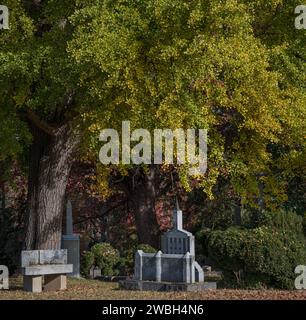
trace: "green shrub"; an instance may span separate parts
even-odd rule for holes
[[[249,229],[234,227],[229,228],[224,231],[214,231],[209,235],[208,242],[208,248],[209,256],[216,266],[220,267],[227,272],[231,272],[235,275],[236,281],[239,286],[253,287],[266,286],[270,286],[287,289],[292,289],[294,284],[295,275],[294,270],[297,265],[306,265],[306,250],[305,239],[303,233],[302,219],[294,213],[288,213],[280,212],[278,213],[265,213],[256,228]]]
[[[101,269],[101,274],[107,276],[116,275],[118,271],[115,268],[120,261],[119,251],[111,246],[109,243],[97,243],[92,247],[90,251],[85,252],[82,257],[81,271],[84,276],[88,276],[91,266],[97,267]]]
[[[95,261],[93,252],[89,251],[85,251],[84,253],[83,251],[81,262],[81,274],[86,277],[88,276],[91,268],[94,264]]]
[[[108,243],[97,243],[99,244],[95,244],[91,249],[92,254],[93,252],[95,262],[94,263],[95,266],[101,269],[101,274],[104,275],[108,276],[116,274],[116,270],[114,268],[119,262],[120,257],[119,252],[118,250],[114,248]]]

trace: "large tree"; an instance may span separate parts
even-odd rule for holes
[[[209,194],[219,175],[226,174],[230,179],[243,199],[252,199],[257,191],[258,176],[265,172],[266,191],[273,197],[282,194],[275,189],[277,180],[271,169],[273,152],[268,148],[278,143],[301,155],[303,143],[298,134],[302,124],[300,119],[305,115],[305,93],[302,76],[295,77],[304,67],[303,34],[294,29],[293,11],[296,1],[257,1],[179,0],[69,0],[65,1],[37,0],[30,1],[8,0],[7,4],[10,10],[10,29],[1,31],[0,74],[0,103],[11,123],[3,134],[4,140],[13,139],[12,145],[17,146],[30,133],[32,138],[29,160],[29,209],[26,248],[56,248],[60,247],[61,217],[67,181],[73,157],[87,148],[97,157],[99,130],[109,127],[120,130],[122,120],[130,120],[133,128],[185,128],[207,128],[209,132],[209,167],[205,176],[198,179],[198,184]],[[146,195],[138,198],[139,227],[148,228],[147,223],[154,212],[154,188],[147,188]],[[186,169],[178,167],[183,184],[190,187]],[[148,172],[149,185],[153,170],[142,167],[144,173]]]
[[[12,0],[5,3],[9,7],[10,29],[6,32],[2,31],[1,38],[1,108],[6,110],[8,122],[6,126],[10,129],[5,132],[4,140],[10,139],[13,147],[9,147],[7,153],[13,153],[26,137],[31,136],[31,142],[28,146],[28,215],[26,219],[27,226],[25,244],[26,249],[46,249],[59,248],[61,239],[61,218],[67,181],[76,148],[80,141],[80,124],[79,117],[82,104],[81,100],[82,96],[77,87],[77,78],[73,70],[73,66],[66,51],[67,43],[71,37],[72,28],[65,22],[65,18],[74,12],[76,4],[72,1],[64,2],[44,1],[17,1]],[[5,117],[2,121],[6,123]]]
[[[122,120],[131,118],[133,127],[157,128],[190,128],[209,128],[209,157],[207,174],[195,184],[190,185],[185,168],[180,168],[181,179],[187,190],[194,185],[200,186],[212,197],[211,191],[219,177],[225,177],[237,193],[237,202],[249,202],[255,206],[258,202],[258,197],[262,197],[267,206],[275,207],[286,200],[286,190],[291,168],[290,161],[296,163],[298,174],[302,173],[300,164],[305,154],[305,145],[301,133],[305,116],[305,33],[294,29],[294,9],[299,1],[227,1],[223,4],[216,1],[171,1],[97,1],[83,2],[83,7],[71,19],[77,30],[68,48],[83,70],[84,84],[95,98],[95,103],[108,104],[115,112],[108,112],[107,117],[117,128]],[[97,134],[104,125],[99,119],[105,117],[104,109],[99,118],[95,113],[96,125],[90,129]],[[107,91],[109,87],[113,87],[111,99],[105,103],[105,96],[99,93]],[[146,217],[152,213],[147,209],[139,225],[146,225]],[[149,198],[154,200],[156,187]],[[137,198],[138,191],[136,187],[132,191]],[[143,185],[143,194],[149,190]],[[94,24],[96,32],[91,32]],[[143,197],[144,204],[148,197]]]

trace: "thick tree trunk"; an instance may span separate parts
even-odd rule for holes
[[[146,172],[140,167],[136,167],[136,166],[129,170],[129,174],[123,176],[118,172],[114,172],[109,181],[112,188],[122,191],[126,195],[130,208],[134,215],[136,230],[138,238],[138,243],[144,244],[148,244],[156,248],[159,247],[160,230],[155,210],[155,206],[156,200],[160,192],[159,188],[160,184],[159,167],[155,165],[151,165]]]
[[[38,249],[59,249],[61,245],[61,237],[62,215],[64,206],[66,186],[73,159],[73,155],[79,140],[67,124],[56,130],[52,136],[46,133],[33,124],[31,127],[33,136],[33,140],[30,157],[29,184],[28,203],[28,217],[25,241],[25,249],[29,250]]]
[[[135,215],[135,220],[138,238],[139,243],[148,244],[156,248],[160,247],[159,246],[159,226],[157,220],[155,211],[156,191],[156,184],[157,174],[155,166],[151,166],[148,173],[144,177],[142,185],[135,190],[133,194],[133,199]]]

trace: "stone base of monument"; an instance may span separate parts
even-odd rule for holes
[[[72,264],[73,266],[73,272],[67,276],[69,277],[80,278],[80,235],[78,234],[73,234],[69,235],[63,235],[62,238],[62,249],[67,249],[68,255],[68,264]]]
[[[213,290],[217,289],[217,282],[211,282],[189,283],[175,283],[165,282],[147,281],[143,281],[130,279],[126,280],[119,281],[119,289],[125,290],[142,291],[184,291],[195,292],[209,290]]]

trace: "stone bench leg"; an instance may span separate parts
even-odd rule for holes
[[[24,291],[36,293],[41,293],[42,291],[42,276],[38,275],[36,276],[25,276],[23,277]]]
[[[44,278],[44,290],[47,291],[51,291],[66,290],[67,288],[67,277],[66,275],[58,274],[54,274],[52,275],[45,275]]]

